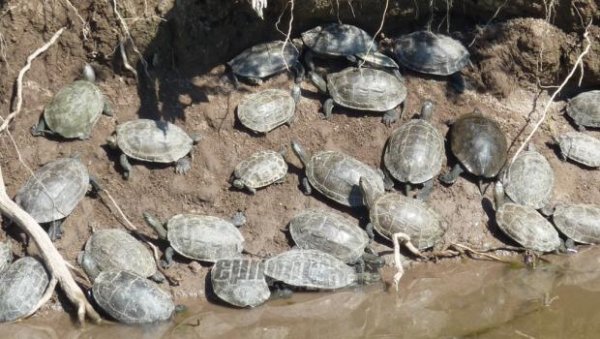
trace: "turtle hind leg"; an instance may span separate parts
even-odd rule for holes
[[[175,172],[178,174],[184,174],[188,173],[191,168],[191,159],[187,156],[180,159],[176,162]]]
[[[168,247],[165,251],[164,254],[164,258],[161,262],[161,267],[167,269],[165,268],[169,268],[173,263],[174,250],[172,247]]]
[[[456,164],[452,169],[451,171],[446,174],[439,177],[439,180],[444,183],[449,185],[454,184],[462,172],[464,171],[460,165],[461,164]]]
[[[389,127],[394,123],[400,118],[400,114],[397,109],[392,109],[388,111],[383,115],[382,121],[385,125]]]
[[[423,187],[419,193],[417,195],[417,199],[418,199],[426,202],[430,195],[433,190],[433,179],[431,179],[423,183]]]
[[[62,238],[62,227],[63,219],[59,220],[55,220],[49,223],[48,234],[52,242]]]
[[[312,192],[312,188],[307,177],[304,177],[301,182],[301,184],[302,190],[305,195],[310,195]]]
[[[45,121],[43,116],[39,119],[38,123],[31,127],[31,134],[34,136],[42,136],[48,134],[53,134],[53,132],[47,128]]]
[[[334,102],[332,98],[330,98],[326,100],[323,105],[323,110],[324,118],[328,120],[329,119],[331,118],[334,105]]]
[[[114,111],[110,102],[105,98],[104,97],[103,109],[102,114],[103,114],[110,117],[114,116]]]
[[[122,153],[119,159],[120,164],[124,171],[123,175],[126,180],[129,180],[130,176],[131,176],[132,166],[129,161],[126,154]]]

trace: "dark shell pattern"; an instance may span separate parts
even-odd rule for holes
[[[239,307],[255,307],[260,305],[267,301],[271,294],[264,275],[264,262],[256,260],[241,258],[235,259],[221,259],[216,261],[210,272],[211,282],[213,290],[220,299],[232,305]]]

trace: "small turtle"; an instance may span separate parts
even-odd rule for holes
[[[95,79],[94,71],[90,65],[86,63],[82,76],[84,80],[78,80],[63,88],[56,94],[52,100],[46,107],[42,116],[37,124],[32,129],[32,134],[35,136],[56,134],[68,139],[78,138],[79,139],[89,139],[92,129],[102,113],[109,116],[114,115],[109,103],[100,90],[94,83]]]
[[[282,41],[271,41],[253,46],[245,50],[227,63],[233,72],[234,84],[238,85],[237,76],[241,76],[250,83],[254,85],[261,85],[262,79],[283,71],[291,69],[295,70],[297,78],[300,78],[304,70],[298,60],[299,52],[298,48],[291,43]]]
[[[148,212],[144,212],[143,216],[147,224],[153,228],[161,239],[168,240],[170,247],[164,252],[165,260],[161,266],[166,267],[171,265],[174,251],[185,257],[190,259],[213,263],[217,260],[239,257],[243,249],[244,238],[237,228],[245,223],[245,218],[241,212],[235,214],[232,222],[212,216],[189,214],[179,214],[170,218],[164,225]]]
[[[560,152],[562,160],[566,161],[567,158],[591,168],[600,167],[600,140],[580,132],[569,132],[559,136],[556,141],[560,148]]]
[[[522,152],[501,176],[505,191],[508,197],[514,202],[518,204],[529,206],[535,209],[542,209],[548,205],[552,192],[554,184],[554,173],[549,163],[544,156],[536,151],[534,145],[530,143],[527,151]]]
[[[4,242],[0,242],[0,272],[4,271],[11,264],[13,260],[13,255],[10,242],[6,241],[2,241]]]
[[[42,263],[33,257],[24,257],[17,260],[10,265],[0,275],[0,322],[5,322],[17,320],[31,315],[42,298],[49,285],[50,277]]]
[[[458,41],[448,36],[440,34],[436,34],[429,31],[417,31],[412,33],[401,36],[394,41],[393,52],[399,63],[404,66],[415,71],[422,73],[443,76],[451,75],[451,84],[461,93],[464,89],[464,82],[459,71],[470,63],[470,55],[466,48]]]
[[[371,36],[363,30],[355,26],[344,24],[333,23],[323,26],[317,26],[301,34],[302,43],[309,49],[305,52],[304,61],[311,73],[314,69],[313,54],[323,57],[344,57],[353,56],[370,51],[377,51],[377,46]]]
[[[264,262],[260,261],[242,258],[234,259],[221,259],[217,260],[211,270],[210,274],[213,291],[220,299],[232,305],[239,307],[256,307],[268,300],[271,294],[264,275]]]
[[[559,204],[555,209],[553,215],[554,225],[564,234],[569,238],[577,242],[587,244],[600,244],[600,206],[589,204]]]
[[[293,249],[266,260],[265,265],[264,274],[273,279],[284,283],[293,287],[301,287],[325,290],[342,288],[353,284],[360,283],[364,284],[379,281],[381,276],[378,273],[366,272],[357,273],[356,270],[330,254],[312,249]]]
[[[252,194],[256,194],[256,189],[267,186],[274,183],[283,183],[288,170],[288,166],[283,157],[285,150],[278,152],[268,150],[258,151],[242,161],[235,167],[233,175],[232,186],[241,189],[246,189]]]
[[[170,295],[161,289],[153,282],[132,273],[125,271],[103,271],[96,278],[92,287],[92,295],[99,307],[112,317],[121,323],[134,324],[150,323],[167,320],[171,318],[176,308]]]
[[[116,131],[107,140],[108,145],[112,148],[118,148],[123,152],[120,157],[120,164],[124,171],[124,175],[125,179],[129,179],[133,168],[129,162],[128,157],[143,161],[161,163],[176,163],[176,173],[181,174],[187,173],[191,168],[191,154],[192,146],[201,140],[199,135],[188,135],[184,130],[177,126],[168,122],[148,119],[137,119],[120,124],[116,127]]]
[[[305,176],[302,180],[302,186],[306,195],[312,192],[311,185],[326,197],[346,206],[355,207],[364,206],[363,197],[358,187],[360,177],[364,177],[372,182],[375,192],[384,193],[384,187],[383,174],[354,158],[344,153],[336,151],[320,151],[310,156],[307,154],[297,141],[292,141],[292,148],[294,152],[303,164],[305,168]]]
[[[49,224],[48,234],[53,241],[60,238],[62,233],[61,226],[63,220],[71,213],[87,193],[91,183],[92,190],[98,191],[99,187],[94,178],[90,176],[84,164],[78,158],[61,158],[48,163],[36,171],[25,183],[16,194],[15,201],[40,224]]]
[[[508,202],[504,202],[504,188],[501,181],[497,181],[495,186],[494,195],[496,203],[496,220],[499,227],[505,234],[525,248],[542,252],[552,252],[560,249],[562,244],[558,233],[551,223],[531,207]]]
[[[585,126],[590,127],[600,127],[600,90],[592,90],[580,94],[570,100],[566,108],[566,112],[573,120],[579,129],[581,131],[585,130]]]
[[[295,106],[299,98],[299,92],[291,95],[286,91],[278,89],[268,89],[263,91],[247,95],[240,103],[237,108],[237,115],[240,122],[246,127],[253,131],[261,133],[266,133],[283,124],[291,124],[295,117]],[[292,95],[297,95],[297,98],[293,98]]]
[[[327,79],[327,83],[318,75],[314,72],[310,73],[310,79],[322,93],[328,93],[331,97],[324,102],[323,107],[324,114],[326,119],[330,118],[334,107],[334,103],[344,107],[356,110],[378,112],[384,112],[383,121],[388,126],[397,121],[401,114],[396,108],[405,101],[407,94],[407,90],[403,82],[396,76],[380,69],[349,67],[339,72],[328,74]]]
[[[492,178],[497,175],[506,161],[507,153],[507,142],[505,136],[497,122],[488,118],[484,117],[479,109],[475,109],[474,113],[463,115],[450,125],[450,144],[452,152],[459,161],[450,172],[440,177],[441,181],[447,184],[453,184],[459,176],[464,170],[462,166],[469,172],[479,177],[479,187],[481,192],[481,185],[482,181],[481,177]]]
[[[84,250],[78,255],[78,262],[83,268],[92,282],[102,271],[117,270],[129,271],[142,277],[150,277],[153,281],[162,282],[165,278],[157,271],[155,261],[152,252],[127,232],[117,229],[105,229],[94,232],[92,236],[87,240]]]
[[[433,112],[434,104],[430,101],[425,101],[422,106],[420,119],[414,119],[406,123],[394,131],[388,140],[383,159],[386,168],[395,179],[401,182],[405,182],[405,193],[407,197],[412,184],[424,183],[424,187],[417,197],[425,201],[433,188],[433,178],[440,172],[445,159],[444,138],[429,121]]]

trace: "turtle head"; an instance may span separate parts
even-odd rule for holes
[[[242,180],[238,179],[233,179],[231,183],[233,187],[237,188],[238,189],[244,189],[245,187],[245,185]]]
[[[95,72],[91,65],[87,63],[86,63],[83,69],[81,77],[83,78],[81,79],[91,82],[95,82],[96,78]]]
[[[494,189],[494,201],[495,199],[496,210],[497,210],[504,204],[505,194],[504,188],[502,183],[499,179],[495,184]]]
[[[427,121],[431,120],[431,119],[435,105],[432,101],[428,100],[425,100],[422,105],[421,109],[420,118]]]
[[[202,137],[200,133],[193,132],[195,133],[189,133],[190,138],[191,138],[194,145],[198,144],[202,139]]]
[[[159,237],[159,238],[163,239],[167,239],[167,231],[165,227],[162,222],[161,222],[153,215],[147,211],[143,212],[143,217],[145,221],[149,226],[153,228]]]
[[[116,135],[114,134],[113,134],[107,138],[106,141],[108,146],[113,149],[117,149],[118,148]]]
[[[377,197],[375,191],[371,182],[365,177],[361,176],[359,180],[359,186],[361,191],[363,195],[363,203],[369,208],[373,206]]]
[[[292,148],[293,151],[303,164],[305,167],[309,161],[309,159],[308,155],[302,147],[298,142],[297,140],[293,140],[291,144]]]
[[[301,52],[304,46],[303,40],[299,38],[295,38],[291,40],[291,42],[297,50],[298,49],[300,53]]]

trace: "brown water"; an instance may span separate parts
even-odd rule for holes
[[[514,268],[504,264],[469,260],[459,263],[423,264],[409,271],[403,279],[399,292],[383,290],[381,285],[329,293],[297,293],[293,298],[271,301],[260,307],[249,310],[238,310],[195,300],[189,300],[190,310],[179,315],[170,323],[149,327],[133,327],[109,324],[100,326],[86,325],[82,328],[75,327],[65,315],[57,312],[43,317],[37,316],[24,322],[0,326],[0,336],[16,338],[134,338],[170,337],[185,338],[239,337],[250,338],[330,338],[334,337],[403,338],[473,337],[482,338],[597,338],[600,328],[600,247],[590,247],[575,255],[548,257],[552,264],[539,265],[536,269]]]

